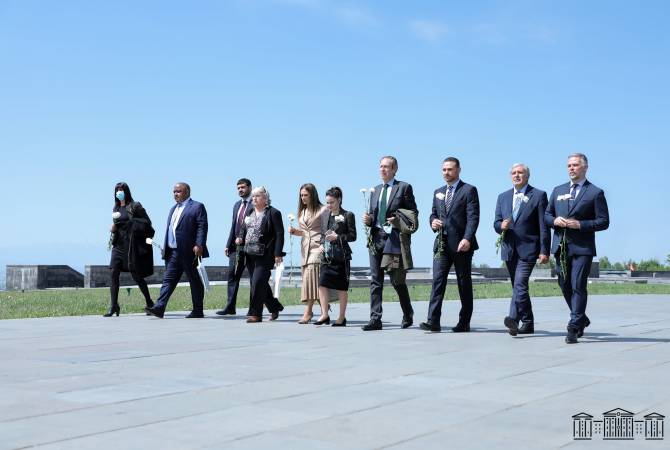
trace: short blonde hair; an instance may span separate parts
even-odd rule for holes
[[[265,197],[267,202],[268,206],[271,205],[271,201],[270,194],[266,187],[264,186],[259,186],[257,187],[252,189],[251,194],[253,196],[257,195],[261,195]]]

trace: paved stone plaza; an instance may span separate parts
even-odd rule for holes
[[[278,321],[246,325],[243,312],[234,318],[221,318],[209,310],[206,320],[185,320],[180,313],[169,313],[164,320],[138,315],[123,315],[119,318],[83,317],[0,321],[0,448],[159,449],[221,448],[234,449],[513,448],[547,449],[554,448],[669,448],[670,432],[663,441],[650,441],[638,436],[632,441],[605,441],[600,435],[589,441],[574,441],[572,416],[583,411],[601,420],[603,413],[619,407],[634,413],[637,420],[654,411],[666,416],[666,429],[670,428],[670,296],[591,296],[588,311],[593,324],[577,346],[563,343],[568,311],[562,298],[535,299],[536,335],[510,337],[501,323],[509,306],[506,300],[476,300],[471,334],[427,333],[417,329],[427,310],[427,302],[415,302],[415,325],[407,331],[399,328],[401,313],[398,303],[385,303],[384,331],[363,333],[358,327],[368,319],[368,305],[350,304],[347,329],[296,324],[303,307],[287,307]],[[442,326],[455,324],[459,302],[446,302]]]

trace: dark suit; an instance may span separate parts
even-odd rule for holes
[[[244,221],[242,217],[241,225],[238,221],[238,216],[244,200],[239,200],[234,204],[232,218],[231,226],[228,239],[226,245],[229,255],[229,266],[227,282],[227,303],[224,309],[229,310],[235,310],[236,306],[236,301],[240,280],[246,267],[246,260],[243,252],[239,252],[235,243],[235,239],[241,228]],[[246,216],[250,215],[254,209],[252,203],[251,197],[248,198],[244,215]]]
[[[511,280],[513,289],[509,317],[518,322],[534,323],[531,300],[529,294],[529,279],[536,262],[540,254],[549,256],[550,238],[549,230],[544,221],[544,217],[547,204],[547,196],[545,192],[527,185],[524,195],[528,200],[524,201],[520,199],[518,215],[506,231],[501,246],[501,258],[506,264]],[[504,219],[513,219],[514,188],[500,194],[497,201],[495,214],[494,229],[500,235],[503,231],[501,226]]]
[[[379,204],[380,196],[383,188],[383,184],[376,186],[375,191],[371,197],[371,214],[373,222],[371,228],[372,241],[375,251],[369,251],[371,278],[370,291],[371,295],[371,320],[380,321],[382,317],[382,297],[384,277],[384,272],[381,268],[383,253],[386,242],[389,237],[378,224]],[[381,223],[385,222],[388,218],[393,217],[398,209],[408,209],[418,213],[412,186],[405,182],[395,180],[388,196],[386,214]],[[413,317],[413,312],[408,289],[403,276],[391,276],[391,282],[398,295],[404,317]]]
[[[166,268],[160,293],[154,309],[164,312],[170,297],[177,285],[184,271],[189,281],[194,313],[203,313],[204,287],[196,269],[197,261],[192,248],[197,245],[202,248],[204,258],[209,256],[206,243],[208,228],[207,213],[203,204],[188,198],[186,202],[176,227],[175,235],[177,248],[170,248],[168,244],[168,235],[170,231],[172,216],[177,206],[173,206],[168,215],[164,246],[164,258],[166,262]]]
[[[571,311],[571,317],[567,327],[573,331],[583,329],[587,322],[586,314],[588,277],[593,258],[596,254],[595,232],[607,229],[609,225],[609,214],[607,204],[603,190],[585,180],[575,200],[558,200],[559,196],[570,196],[570,183],[566,183],[555,188],[552,193],[545,215],[545,224],[554,229],[551,251],[555,254],[559,283],[565,299]],[[554,226],[554,220],[558,217],[579,220],[581,229],[567,229]],[[560,243],[565,232],[567,240],[567,273],[563,273],[560,262]]]
[[[250,276],[251,289],[248,316],[262,317],[263,303],[272,314],[283,310],[283,306],[273,294],[269,282],[272,270],[275,264],[275,257],[284,256],[283,248],[284,242],[284,227],[281,212],[274,207],[268,206],[261,222],[261,235],[259,242],[265,245],[265,254],[258,256],[247,254],[246,259],[247,266]],[[241,228],[238,237],[245,238],[248,225],[244,224]]]
[[[439,234],[434,241],[433,280],[427,322],[436,326],[440,323],[442,304],[447,282],[447,278],[452,265],[455,266],[458,287],[461,304],[458,324],[469,326],[473,309],[473,295],[471,274],[472,256],[478,246],[475,234],[479,225],[480,210],[477,189],[471,185],[459,180],[452,195],[452,201],[448,212],[446,208],[447,184],[434,191],[430,223],[436,219],[442,220],[443,226],[441,230],[433,230],[437,233],[442,232],[443,246],[442,255],[438,255]],[[458,244],[463,238],[471,243],[469,251],[465,252],[457,252]],[[439,194],[444,195],[442,199],[438,198]]]

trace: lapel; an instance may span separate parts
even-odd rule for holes
[[[390,196],[389,194],[387,205],[387,212],[390,208],[390,206],[393,200],[399,189],[399,181],[397,180],[396,179],[391,189]]]
[[[171,209],[168,215],[167,222],[167,230],[168,228],[169,230],[172,218],[172,217],[177,205],[175,203]]]
[[[514,188],[512,188],[503,195],[503,199],[501,207],[502,216],[503,220],[508,218],[512,218],[513,204]]]
[[[588,188],[589,184],[588,180],[585,180],[585,181],[579,192],[579,193],[568,212],[568,215],[572,213],[576,207],[581,201],[584,197]],[[569,189],[568,187],[568,191],[569,193]]]
[[[444,187],[439,188],[435,195],[440,194],[438,193],[444,194],[445,198],[441,200],[440,199],[436,197],[435,200],[437,203],[438,209],[437,207],[438,216],[443,222],[446,217],[446,208],[445,210],[446,205],[445,203],[446,197],[447,185],[442,186]]]
[[[191,208],[192,202],[189,198],[185,204],[180,216],[176,224],[175,223],[175,228],[179,227],[183,219],[186,215],[190,208]]]
[[[533,194],[533,188],[529,185],[528,184],[524,195],[528,198],[528,202],[525,202],[521,201],[519,212],[517,216],[517,220],[515,222],[519,221],[527,208],[527,204],[531,201]]]
[[[559,201],[557,198],[555,208],[556,212],[556,216],[564,217],[567,218],[569,214],[569,201],[565,200]],[[557,192],[557,196],[559,197],[564,195],[569,194],[570,183],[568,182],[558,187]]]
[[[451,207],[449,211],[449,216],[454,211],[454,207],[457,201],[463,195],[465,184],[466,183],[461,180],[459,180],[455,187],[455,191],[452,198]],[[445,189],[445,196],[446,194],[446,187]],[[445,206],[446,208],[446,203]]]
[[[382,185],[380,184],[375,187],[375,190],[372,194],[370,198],[370,210],[373,217],[373,222],[377,222],[377,217],[379,202],[379,198],[381,193]]]

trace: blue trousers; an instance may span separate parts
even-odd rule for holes
[[[169,299],[181,278],[185,272],[190,285],[193,309],[194,312],[199,313],[203,312],[204,287],[196,268],[195,254],[191,254],[183,258],[176,249],[168,249],[166,252],[166,268],[160,293],[155,305],[155,308],[165,312]]]
[[[568,324],[567,329],[578,330],[584,326],[586,319],[587,293],[588,278],[592,264],[593,256],[589,255],[576,255],[568,256],[567,263],[567,274],[562,273],[560,261],[560,252],[556,253],[558,281],[565,300],[571,312]]]
[[[531,300],[529,293],[529,278],[535,265],[535,260],[531,261],[525,261],[513,256],[511,260],[505,261],[511,280],[513,291],[510,304],[509,317],[517,321],[521,321],[525,323],[534,323]]]

